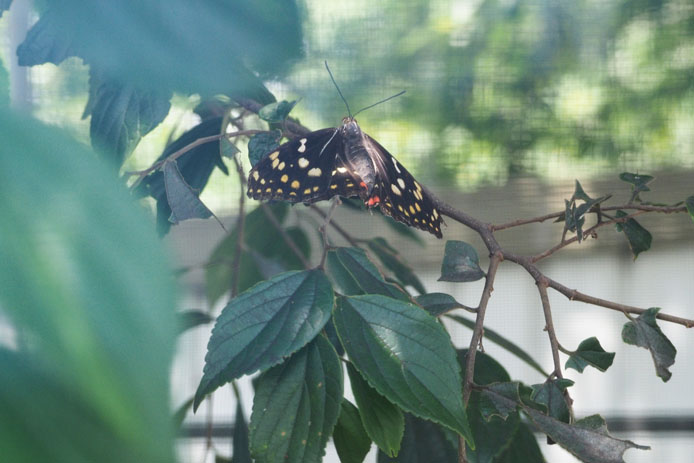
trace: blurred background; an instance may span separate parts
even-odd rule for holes
[[[390,151],[422,183],[450,203],[483,221],[500,223],[562,211],[577,178],[591,197],[613,194],[613,205],[627,202],[631,188],[617,178],[622,171],[656,176],[643,200],[671,204],[694,194],[694,4],[689,0],[572,0],[420,0],[328,2],[308,0],[297,2],[300,30],[276,30],[275,40],[299,34],[302,49],[282,69],[260,75],[276,99],[301,100],[291,114],[312,130],[336,125],[347,112],[322,64],[326,59],[352,109],[361,108],[405,89],[407,94],[360,114],[360,126]],[[694,402],[691,398],[693,335],[683,327],[661,323],[661,327],[681,353],[667,385],[656,377],[648,352],[622,344],[620,333],[626,319],[619,313],[565,300],[561,295],[551,294],[558,337],[563,346],[574,349],[580,341],[595,334],[605,349],[618,355],[607,373],[567,371],[577,417],[601,412],[616,435],[653,447],[650,452],[629,451],[627,462],[667,461],[688,462],[694,449]],[[658,306],[675,315],[694,319],[694,226],[685,214],[650,215],[638,221],[654,235],[652,249],[634,260],[622,235],[604,227],[597,238],[572,246],[542,263],[542,269],[552,278],[594,296],[644,308]],[[59,65],[19,66],[14,52],[38,17],[42,1],[16,0],[0,20],[0,82],[9,80],[11,106],[64,129],[88,145],[90,120],[81,118],[88,96],[89,69],[80,58],[68,58]],[[441,242],[420,231],[421,245],[404,240],[379,218],[339,208],[335,219],[357,237],[385,236],[415,266],[428,291],[447,291],[465,304],[476,307],[482,284],[437,283],[445,239],[466,240],[476,247],[486,265],[484,246],[474,234],[450,221]],[[487,314],[488,326],[517,342],[549,370],[551,358],[539,300],[531,278],[508,262],[501,267]],[[179,266],[187,268],[184,308],[207,309],[202,266],[225,233],[216,222],[194,220],[175,226],[165,238]],[[148,167],[169,141],[200,122],[192,110],[201,100],[201,95],[175,91],[169,116],[141,141],[122,169],[130,170]],[[182,336],[172,371],[173,408],[193,395],[201,374],[209,327],[202,327]],[[227,224],[234,224],[240,192],[237,177],[215,170],[200,198]],[[544,223],[498,233],[502,245],[519,253],[537,253],[559,242],[563,225]],[[202,461],[207,404],[185,421],[187,436],[179,440],[179,461]],[[230,429],[235,407],[230,389],[217,391],[214,402],[215,446],[223,454],[230,454]],[[504,364],[514,379],[538,384],[544,378],[488,341],[484,349]],[[573,462],[572,456],[540,439],[548,462]],[[471,332],[455,327],[452,332],[456,346],[467,346]],[[249,381],[241,381],[246,416],[252,411]],[[338,461],[331,448],[325,461]],[[152,66],[159,66],[158,54],[151,54]],[[228,57],[217,53],[220,64]]]

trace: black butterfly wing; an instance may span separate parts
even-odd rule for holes
[[[435,207],[432,200],[409,172],[384,148],[374,139],[366,135],[367,139],[371,145],[367,149],[376,167],[377,175],[371,198],[378,198],[378,203],[383,213],[409,226],[415,227],[429,232],[440,238],[442,237],[441,227],[442,221],[439,211]]]
[[[282,145],[259,161],[250,171],[248,181],[248,196],[254,199],[268,200],[273,199],[294,202],[302,202],[307,204],[327,199],[335,195],[353,196],[359,193],[359,185],[361,181],[355,174],[345,168],[341,158],[344,148],[343,139],[338,129],[328,128],[309,133],[302,137],[298,137]]]

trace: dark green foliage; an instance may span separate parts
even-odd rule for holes
[[[269,104],[260,109],[258,113],[259,117],[267,122],[274,123],[280,122],[287,118],[288,115],[296,104],[298,101],[288,101],[285,100]]]
[[[450,311],[461,307],[461,305],[450,295],[442,293],[428,293],[416,297],[415,301],[424,308],[432,315],[436,317]]]
[[[581,342],[576,351],[572,353],[565,366],[567,368],[572,368],[582,373],[586,366],[592,366],[601,371],[606,371],[612,364],[615,353],[605,352],[596,337],[591,337]]]
[[[255,166],[260,160],[278,147],[282,135],[280,129],[267,132],[259,133],[251,137],[248,143],[248,155],[252,166]]]
[[[246,421],[240,401],[238,400],[234,420],[233,449],[233,455],[231,459],[231,463],[252,463],[252,460],[250,452],[249,433],[248,425]]]
[[[628,243],[635,260],[641,252],[649,250],[652,242],[652,234],[642,226],[633,218],[630,218],[623,222],[615,224],[617,231],[624,232]],[[617,218],[625,217],[629,214],[620,210],[616,214]]]
[[[479,259],[477,253],[473,247],[467,243],[460,241],[451,241],[446,242],[444,258],[442,264],[440,281],[463,282],[469,282],[478,280],[484,277],[484,273],[479,266]]]
[[[343,394],[343,380],[340,362],[330,343],[321,335],[285,362],[265,372],[258,380],[250,425],[250,447],[253,458],[257,463],[284,461],[291,463],[317,463],[321,461],[327,441],[337,421]]]
[[[4,12],[4,11],[8,10],[11,4],[12,0],[0,0],[0,17],[2,17],[2,15]]]
[[[405,418],[405,428],[400,451],[396,457],[390,457],[381,451],[378,455],[378,463],[427,463],[431,462],[444,463],[457,463],[457,441],[455,447],[451,439],[446,434],[446,429],[439,425],[406,413]]]
[[[353,404],[347,400],[343,398],[340,410],[338,421],[333,432],[333,437],[336,450],[340,459],[341,463],[361,463],[366,455],[369,451],[371,444],[371,440],[365,430],[362,421],[359,410]]]
[[[368,242],[369,248],[379,259],[384,266],[393,273],[400,283],[404,286],[411,286],[421,294],[425,293],[425,288],[410,266],[405,261],[398,251],[390,246],[384,238],[374,238]]]
[[[225,383],[258,370],[262,371],[281,362],[313,339],[328,321],[334,301],[332,287],[322,272],[314,270],[300,272],[294,271],[281,274],[257,284],[231,301],[224,309],[217,320],[208,344],[203,377],[196,393],[195,409],[206,395]]]
[[[686,208],[689,214],[693,221],[694,221],[694,196],[689,196],[685,201]]]
[[[625,343],[634,345],[648,349],[650,352],[656,369],[656,373],[665,383],[671,378],[671,372],[667,369],[674,364],[676,353],[676,349],[669,339],[662,333],[656,321],[656,316],[661,308],[650,308],[636,318],[630,321],[625,324],[622,331],[622,338]]]
[[[329,274],[337,286],[345,295],[370,294],[380,294],[402,300],[409,300],[409,296],[396,286],[386,282],[377,268],[368,258],[365,252],[359,248],[338,248],[328,252],[327,267]]]
[[[196,193],[185,181],[177,166],[176,161],[166,161],[163,167],[164,179],[167,201],[172,212],[169,221],[173,224],[177,224],[181,221],[195,218],[204,219],[211,217],[213,214],[201,201]]]
[[[189,329],[205,324],[209,323],[214,320],[208,313],[198,310],[186,310],[178,313],[179,323],[179,333],[183,333]]]
[[[569,408],[564,394],[564,390],[574,384],[570,379],[549,379],[543,383],[531,386],[533,391],[530,399],[536,403],[544,406],[548,415],[563,422],[569,423],[571,418]]]

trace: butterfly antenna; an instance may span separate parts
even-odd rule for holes
[[[375,106],[390,100],[399,96],[400,96],[406,92],[404,89],[403,91],[370,105],[361,109],[354,114],[354,116],[355,116],[360,113]]]
[[[348,113],[351,119],[353,117],[351,113],[350,108],[338,85],[337,84],[331,71],[326,60],[325,62],[325,66],[329,74],[331,79],[337,90],[339,94],[346,106]]]

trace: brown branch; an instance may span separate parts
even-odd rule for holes
[[[566,212],[562,211],[528,219],[520,219],[510,222],[498,225],[491,225],[491,231],[497,231],[533,223],[540,223],[550,219],[555,219],[564,215]]]
[[[333,220],[329,222],[329,223],[345,240],[349,242],[351,246],[355,247],[359,247],[357,241],[343,228],[336,222]],[[327,219],[328,215],[318,207],[314,204],[308,206],[314,211],[320,215],[323,219]]]
[[[546,278],[541,278],[536,284],[540,295],[545,321],[545,329],[547,332],[549,337],[553,361],[554,367],[554,375],[558,378],[563,378],[563,377],[559,355],[559,344],[556,335],[552,318],[551,308],[547,291],[548,283]]]
[[[310,133],[311,131],[305,127],[299,124],[295,119],[291,118],[287,118],[284,122],[283,126],[290,132],[297,136],[300,135],[304,135]],[[256,114],[262,109],[263,105],[253,100],[245,98],[236,98],[235,101],[243,108]]]
[[[262,203],[260,206],[268,219],[276,230],[279,232],[284,242],[302,263],[305,269],[309,269],[311,268],[310,264],[304,255],[284,229],[277,219],[272,211],[266,203]]]
[[[466,406],[470,397],[472,386],[474,382],[474,373],[475,361],[477,350],[481,342],[484,330],[484,319],[489,299],[490,299],[497,270],[500,263],[503,259],[503,254],[497,250],[491,257],[486,279],[485,286],[477,309],[475,324],[467,355],[465,377],[463,388],[463,401]],[[465,439],[459,435],[459,448],[458,461],[462,463],[466,462]]]

